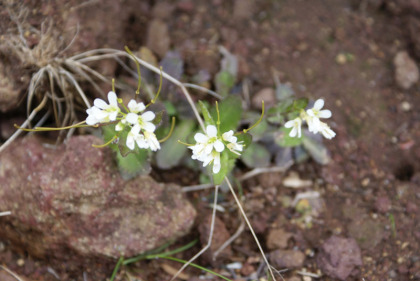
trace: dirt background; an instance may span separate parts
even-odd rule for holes
[[[271,245],[273,232],[289,238],[281,248],[303,252],[303,261],[293,258],[288,270],[281,273],[285,280],[336,280],[324,275],[318,278],[298,274],[303,270],[319,275],[321,271],[318,256],[325,241],[332,236],[353,237],[361,249],[362,265],[353,268],[347,280],[420,280],[420,121],[420,86],[418,82],[406,89],[395,78],[396,69],[393,62],[397,52],[406,51],[416,65],[420,58],[420,4],[416,1],[361,0],[357,1],[316,0],[260,1],[245,0],[229,1],[214,0],[148,1],[23,1],[22,5],[30,10],[28,22],[37,28],[48,18],[54,21],[60,39],[67,43],[74,35],[77,22],[80,29],[68,54],[96,48],[107,47],[122,49],[125,44],[134,49],[147,45],[159,60],[170,50],[178,50],[184,62],[186,82],[200,70],[206,70],[212,76],[219,70],[221,57],[217,46],[222,45],[239,58],[239,81],[246,79],[252,95],[267,87],[273,87],[273,69],[277,71],[282,82],[289,82],[298,96],[315,100],[322,97],[333,114],[330,124],[337,135],[333,140],[324,142],[333,160],[325,167],[310,161],[295,165],[285,173],[265,174],[243,182],[244,206],[264,247]],[[1,241],[0,262],[28,280],[103,280],[111,275],[114,263],[90,264],[76,272],[66,272],[66,265],[56,261],[34,260],[23,251],[14,249],[5,241]],[[215,263],[201,257],[197,263],[226,273],[225,265],[237,261],[245,266],[235,274],[244,280],[259,268],[259,253],[247,229]],[[167,280],[170,276],[170,268],[178,268],[179,264],[160,260],[139,263],[122,271],[117,278],[127,280],[124,273],[129,272],[139,280]],[[220,213],[216,236],[224,237],[234,234],[241,222],[233,200],[227,192],[220,201],[226,213]],[[314,201],[305,201],[312,207],[310,213],[301,211],[289,204],[298,193],[316,190],[322,196]],[[183,185],[197,184],[197,179],[185,172],[170,171],[159,178]],[[202,200],[210,200],[211,191],[189,193],[203,219],[209,212]],[[285,187],[284,180],[291,177],[310,182],[299,189]],[[198,219],[197,226],[178,246],[197,237],[206,220]],[[14,73],[17,81],[32,71],[15,64],[9,71]],[[6,31],[11,22],[8,14],[4,9],[0,15],[2,31]],[[22,118],[22,108],[0,114],[0,118]],[[185,280],[198,280],[199,271],[189,268]],[[103,64],[110,76],[119,76],[115,65]],[[198,250],[198,246],[177,256],[186,260]],[[3,273],[0,280],[14,280]],[[2,138],[7,135],[3,125]]]

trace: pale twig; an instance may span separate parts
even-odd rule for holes
[[[18,275],[7,268],[7,267],[0,265],[0,268],[7,272],[8,273],[15,278],[15,279],[19,281],[23,281]]]
[[[314,278],[319,278],[323,276],[321,275],[309,272],[303,271],[298,271],[295,273],[297,273],[303,276],[308,276]]]
[[[261,174],[267,173],[284,172],[288,170],[293,164],[293,161],[289,161],[285,166],[281,166],[267,167],[256,168],[242,175],[239,179],[239,181],[243,181],[258,175]]]
[[[60,67],[60,73],[63,73],[68,78],[69,82],[71,82],[78,92],[80,96],[81,96],[87,107],[88,108],[92,107],[91,106],[85,95],[83,91],[76,80],[71,73],[70,73],[64,69],[65,68]]]
[[[233,196],[238,207],[247,225],[250,230],[253,237],[258,247],[267,266],[271,276],[274,280],[276,280],[273,272],[265,254],[256,235],[252,227],[251,223],[250,223],[246,214],[236,194],[230,181],[226,176],[225,179]]]
[[[207,244],[195,255],[186,263],[180,268],[176,274],[172,277],[170,281],[172,281],[177,278],[178,275],[190,264],[196,259],[209,248],[212,242],[212,236],[213,238],[215,220],[216,212],[217,201],[219,185],[215,185],[214,203],[210,227],[209,235]]]
[[[0,216],[4,216],[11,215],[11,212],[10,211],[6,211],[4,212],[0,212]]]
[[[187,83],[183,83],[184,86],[188,88],[191,88],[199,90],[209,94],[219,99],[222,99],[222,96],[211,90],[201,86],[195,84]]]
[[[200,185],[194,185],[190,186],[182,187],[182,192],[189,192],[194,191],[207,189],[215,187],[214,186],[214,184],[202,184]]]
[[[43,99],[39,105],[33,110],[29,116],[25,121],[20,127],[22,128],[26,128],[28,125],[36,115],[45,105],[47,100],[47,96],[45,95]],[[0,146],[0,153],[13,141],[21,134],[22,130],[16,130],[16,132],[5,142]]]

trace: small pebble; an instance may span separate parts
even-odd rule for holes
[[[24,259],[18,259],[17,261],[17,265],[21,267],[21,265],[22,267],[25,263]]]
[[[400,106],[402,111],[406,112],[410,111],[412,106],[411,105],[411,104],[406,101],[405,101],[401,103]]]

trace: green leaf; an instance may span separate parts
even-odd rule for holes
[[[178,143],[178,140],[184,140],[187,136],[191,134],[195,127],[195,121],[191,120],[185,120],[178,123],[173,132],[171,136],[166,142],[162,143],[161,148],[156,154],[156,158],[157,166],[162,169],[168,169],[174,167],[179,164],[182,158],[186,154],[188,147],[184,145]]]
[[[237,142],[243,142],[244,148],[245,150],[251,145],[252,141],[253,138],[251,134],[247,133],[243,133],[237,136]]]
[[[110,124],[110,125],[103,126],[101,127],[102,131],[103,138],[104,142],[105,143],[109,141],[116,135],[115,126],[114,124]]]
[[[226,97],[235,84],[236,77],[228,71],[226,70],[221,70],[223,71],[218,72],[215,77],[215,84],[217,93],[221,95],[222,97]]]
[[[305,109],[308,104],[308,99],[306,98],[300,98],[295,100],[294,99],[293,106],[293,111],[299,111]]]
[[[157,126],[161,123],[163,117],[164,111],[160,111],[156,113],[155,112],[155,117],[152,121],[153,124]]]
[[[287,99],[294,95],[294,91],[293,90],[288,84],[276,83],[276,88],[275,90],[276,98],[278,101],[282,101]]]
[[[204,120],[207,125],[216,125],[216,124],[209,112],[208,109],[205,104],[201,101],[199,101],[199,105],[201,109],[201,110]]]
[[[261,167],[265,167],[269,166],[271,159],[271,155],[267,149],[262,145],[257,143],[252,143],[242,155],[241,159],[248,167],[253,168]]]
[[[221,153],[221,168],[218,174],[213,174],[213,180],[215,185],[220,185],[229,172],[233,169],[235,162],[235,160],[233,159],[229,159],[229,154],[227,150],[226,150]]]
[[[133,178],[139,175],[148,174],[150,173],[151,169],[149,161],[148,162],[149,151],[144,149],[137,149],[132,153],[124,157],[120,153],[116,153],[116,158],[119,170],[122,177],[126,180]]]
[[[169,116],[173,116],[177,115],[177,110],[174,104],[169,101],[165,101],[163,102],[167,113]]]
[[[114,152],[116,158],[116,162],[121,175],[125,179],[130,179],[138,175],[143,174],[149,174],[151,169],[148,157],[150,152],[147,150],[136,148],[135,150],[131,150],[126,147],[126,139],[127,135],[130,130],[128,125],[119,135],[118,144],[110,144],[109,146]],[[106,142],[112,139],[116,134],[115,125],[102,126],[103,137]]]
[[[289,135],[290,131],[294,128],[287,128],[283,127],[279,130],[283,133],[281,135],[280,133],[280,138],[277,138],[275,141],[279,146],[284,147],[292,147],[296,146],[301,145],[303,140],[303,136],[299,138],[297,137],[290,137]]]
[[[329,163],[330,159],[327,148],[322,144],[322,142],[316,140],[310,137],[306,137],[304,138],[303,139],[303,145],[305,149],[317,163],[324,165]]]
[[[230,95],[219,103],[220,121],[220,132],[221,134],[230,130],[236,131],[237,128],[241,119],[243,108],[242,110],[242,106],[240,97],[234,95]],[[217,120],[217,115],[216,106],[214,106],[211,111],[211,115],[213,120]]]

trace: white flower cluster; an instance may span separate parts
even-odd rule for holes
[[[299,117],[296,118],[285,123],[285,128],[292,128],[288,136],[295,137],[301,137],[301,126],[303,121],[307,121],[309,131],[315,134],[319,132],[327,139],[332,139],[336,134],[328,125],[320,120],[322,118],[330,118],[332,115],[331,111],[326,109],[322,110],[324,103],[323,99],[318,99],[314,104],[313,108],[306,111],[302,110]]]
[[[208,164],[213,163],[213,173],[218,174],[221,168],[220,157],[221,152],[223,152],[226,146],[230,151],[238,155],[243,150],[243,146],[242,142],[237,142],[237,137],[234,136],[234,132],[231,130],[227,132],[223,133],[221,137],[218,134],[216,126],[212,125],[208,125],[206,129],[206,134],[201,133],[197,133],[194,138],[197,143],[195,145],[189,146],[193,153],[192,158],[193,159],[203,162],[203,167],[207,166]]]
[[[154,113],[150,111],[143,112],[147,108],[142,102],[138,103],[134,100],[130,100],[127,106],[129,112],[126,113],[122,112],[118,105],[117,95],[112,91],[108,92],[108,97],[109,105],[103,100],[98,98],[94,100],[94,106],[86,110],[88,116],[85,123],[88,125],[94,125],[100,123],[106,123],[120,120],[119,121],[115,128],[116,132],[121,131],[127,126],[131,127],[130,131],[127,136],[126,143],[127,147],[132,150],[135,148],[135,143],[139,148],[150,149],[153,151],[160,149],[160,145],[154,133],[156,126],[150,121],[153,121],[155,117]]]

